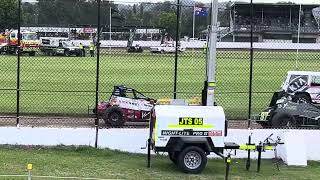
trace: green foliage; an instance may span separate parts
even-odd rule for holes
[[[167,33],[168,33],[172,36],[175,37],[176,35],[176,14],[172,12],[162,12],[159,16],[158,27],[163,27],[165,28]]]
[[[18,5],[18,1],[16,0],[0,0],[0,31],[6,29],[17,28],[18,26],[18,13],[17,9]]]
[[[93,0],[39,0],[38,3],[22,3],[21,26],[63,26],[67,27],[70,25],[83,25],[87,24],[93,25],[97,24],[97,1]],[[149,26],[157,28],[166,28],[171,37],[176,37],[176,19],[177,7],[169,1],[165,1],[165,2],[153,4],[145,3],[126,5],[111,4],[112,8],[112,22],[113,26]],[[0,0],[0,30],[15,28],[17,28],[18,20],[18,8],[17,4],[18,0]],[[180,33],[181,37],[186,36],[192,36],[193,6],[181,6],[180,25]],[[109,25],[110,3],[109,1],[101,1],[101,25]],[[195,35],[197,36],[199,32],[206,29],[209,22],[209,17],[195,17]],[[219,20],[222,26],[227,26],[229,22],[229,10],[224,10],[219,13]],[[200,7],[205,6],[203,3],[196,3],[196,5]]]

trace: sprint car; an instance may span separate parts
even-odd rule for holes
[[[138,122],[149,121],[151,118],[151,112],[156,102],[156,100],[148,97],[139,92],[135,89],[126,87],[126,86],[121,85],[119,86],[115,86],[111,96],[109,100],[98,103],[97,108],[97,112],[98,116],[102,118],[105,121],[106,125],[117,126],[123,126],[125,122],[131,121],[132,122]]]
[[[305,102],[309,103],[320,104],[320,72],[306,71],[289,71],[286,78],[281,87],[281,90],[287,93],[293,97],[292,101],[297,102]]]
[[[258,116],[254,116],[252,119],[257,122],[261,124],[263,127],[284,128],[308,127],[320,128],[320,107],[310,102],[302,101],[297,102],[293,101],[296,97],[282,91],[274,93],[273,97],[269,106]]]
[[[137,44],[136,46],[130,46],[127,48],[127,52],[130,53],[142,53],[143,51],[142,47]]]

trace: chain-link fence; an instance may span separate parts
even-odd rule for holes
[[[0,90],[1,120],[3,125],[14,124],[35,126],[42,124],[68,126],[74,124],[81,126],[95,126],[94,116],[88,118],[99,101],[108,101],[116,85],[124,85],[132,88],[153,99],[171,98],[186,99],[201,99],[201,94],[206,78],[206,66],[208,26],[210,22],[210,4],[195,2],[183,1],[156,3],[127,3],[107,1],[85,1],[40,0],[36,2],[14,1],[12,14],[17,15],[14,23],[4,23],[0,27],[4,32],[2,37],[0,69],[1,85]],[[251,22],[250,15],[250,4],[244,3],[220,3],[219,6],[218,19],[219,23],[218,38],[216,82],[216,104],[223,106],[228,119],[246,119],[252,114],[258,113],[268,106],[274,91],[278,91],[286,74],[290,70],[319,71],[319,47],[317,43],[320,41],[319,20],[313,11],[319,5],[307,5],[300,7],[294,4],[254,4],[253,9],[253,17]],[[250,51],[251,24],[253,28],[252,38],[254,42],[252,61],[252,67]],[[294,42],[306,42],[311,43],[299,46]],[[18,32],[18,28],[20,32],[20,48],[18,48]],[[250,75],[251,67],[253,71],[251,80]],[[248,102],[251,95],[252,103]]]

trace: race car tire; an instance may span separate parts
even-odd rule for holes
[[[184,148],[178,156],[177,163],[178,166],[183,172],[188,173],[197,174],[202,172],[205,167],[207,163],[207,157],[204,151],[204,150],[199,147],[195,146],[186,146],[188,147]]]
[[[117,126],[123,126],[125,122],[123,115],[122,109],[118,107],[114,106],[112,107],[111,107],[107,109],[103,118],[106,124],[106,125]]]
[[[295,118],[291,115],[287,113],[281,112],[277,113],[273,116],[273,117],[271,121],[272,127],[281,128],[292,128],[297,126]]]
[[[170,151],[172,152],[168,152],[169,159],[175,164],[177,164],[177,159],[179,155],[179,152]]]
[[[17,48],[14,49],[14,54],[17,55],[18,55],[19,51],[19,49]],[[21,51],[21,50],[20,49],[20,51]],[[20,54],[21,54],[21,53],[20,52]]]
[[[301,93],[299,94],[294,95],[294,97],[292,99],[293,102],[304,103],[311,103],[311,99],[309,95],[308,97],[308,94]]]
[[[64,52],[64,56],[70,56],[70,54],[68,50],[65,50]]]
[[[33,52],[29,52],[29,56],[35,56],[36,52],[35,54],[35,51],[31,51]]]

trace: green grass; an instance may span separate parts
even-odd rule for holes
[[[88,177],[118,179],[224,179],[225,167],[223,160],[219,159],[209,160],[206,168],[200,175],[191,175],[180,172],[176,166],[166,157],[158,155],[152,157],[152,169],[146,167],[146,155],[131,154],[116,151],[104,150],[98,150],[93,148],[83,147],[57,147],[53,148],[31,147],[25,147],[21,148],[13,147],[1,147],[0,150],[0,175],[15,175],[20,174],[27,175],[26,166],[28,163],[32,163],[34,168],[32,172],[33,176],[52,176],[75,177]],[[279,179],[320,179],[320,162],[308,162],[308,167],[290,167],[283,165],[280,166],[280,171],[277,171],[275,166],[271,160],[263,160],[260,173],[255,172],[256,164],[253,160],[252,168],[249,172],[245,170],[245,160],[238,160],[234,159],[231,166],[230,179],[250,179],[263,180],[268,179],[272,180]],[[7,179],[1,176],[0,179]],[[10,179],[20,179],[16,177]],[[41,179],[35,177],[32,179]]]
[[[96,66],[96,58],[84,57],[50,57],[38,56],[34,57],[22,56],[21,60],[20,85],[21,92],[20,101],[21,113],[87,114],[88,105],[94,105],[95,101]],[[174,75],[174,54],[165,55],[145,53],[141,54],[129,54],[120,51],[112,53],[102,52],[100,62],[100,81],[99,86],[100,90],[99,99],[104,99],[109,96],[113,86],[119,84],[124,84],[143,92],[147,95],[156,98],[173,97]],[[249,73],[249,52],[237,51],[222,51],[218,53],[217,70],[217,102],[224,107],[228,118],[235,119],[242,119],[247,117],[248,105]],[[264,52],[258,51],[254,53],[253,80],[253,112],[257,113],[268,104],[273,92],[279,89],[282,80],[288,70],[294,70],[297,57],[295,52]],[[190,98],[194,96],[200,96],[205,76],[205,59],[201,51],[182,53],[178,60],[178,69],[177,84],[178,98]],[[16,109],[16,82],[17,56],[0,56],[0,108],[2,113],[14,113]],[[300,52],[298,66],[300,70],[320,70],[320,60],[320,52]]]

